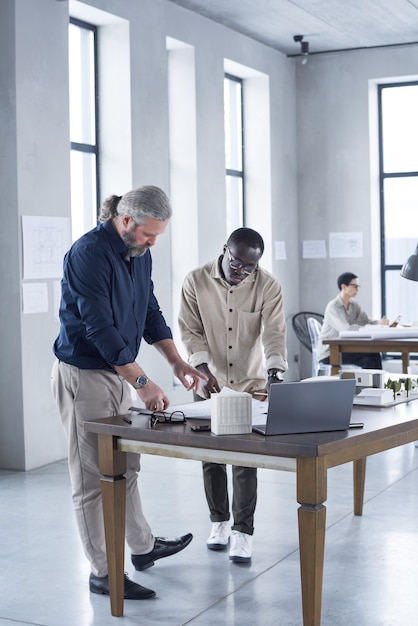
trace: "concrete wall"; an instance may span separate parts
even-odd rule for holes
[[[417,78],[418,45],[315,55],[310,57],[307,65],[296,64],[297,86],[298,209],[300,226],[298,244],[300,256],[303,240],[328,240],[329,232],[363,232],[363,257],[350,259],[301,259],[299,281],[301,310],[323,311],[327,302],[337,294],[336,277],[344,271],[352,271],[359,276],[361,284],[358,300],[368,313],[376,319],[381,317],[380,300],[379,195],[377,137],[377,83]],[[307,351],[302,351],[304,372],[306,371]]]
[[[53,314],[53,280],[48,282],[49,312],[29,315],[22,315],[22,215],[70,217],[67,26],[70,14],[97,24],[101,30],[102,122],[108,130],[102,136],[103,160],[101,164],[103,195],[125,192],[130,185],[157,184],[170,192],[170,152],[167,36],[190,45],[195,69],[196,130],[194,195],[197,200],[197,234],[185,218],[179,227],[196,239],[199,263],[218,255],[225,240],[225,191],[223,152],[223,76],[225,60],[254,69],[268,78],[271,134],[270,138],[271,188],[264,196],[271,199],[271,209],[262,233],[271,252],[275,241],[286,241],[287,261],[264,260],[282,282],[289,329],[289,381],[310,374],[310,357],[296,339],[290,326],[291,316],[299,310],[322,310],[336,291],[335,278],[341,271],[352,270],[360,276],[362,289],[358,300],[374,315],[379,316],[376,182],[375,155],[369,152],[370,138],[376,135],[374,107],[369,107],[376,80],[416,75],[417,46],[313,55],[304,67],[299,62],[165,0],[87,0],[83,2],[48,0],[2,0],[0,7],[0,175],[2,227],[0,234],[0,320],[2,332],[2,353],[0,369],[0,468],[30,469],[64,457],[66,449],[59,418],[48,387],[53,357],[51,347],[59,329]],[[326,239],[331,231],[363,232],[364,258],[301,260],[303,239]],[[171,243],[168,231],[153,251],[156,292],[170,325],[177,323],[171,319]],[[174,387],[171,372],[152,348],[144,347],[139,357],[147,372],[166,389],[173,402],[185,401],[185,393]],[[302,355],[302,366],[297,368],[294,357]],[[250,214],[256,215],[256,202]]]
[[[14,2],[10,1],[2,4],[0,10],[0,189],[0,211],[2,219],[2,227],[0,231],[0,283],[1,287],[0,312],[2,345],[0,367],[0,455],[3,466],[12,466],[14,459],[24,459],[23,399],[21,361],[21,339],[20,264],[20,229],[18,207],[17,164],[16,58],[16,26]]]
[[[68,116],[68,13],[99,25],[103,32],[101,61],[113,78],[104,82],[103,122],[114,126],[103,138],[104,153],[101,169],[104,196],[126,191],[123,185],[157,184],[170,192],[169,116],[166,37],[173,37],[194,47],[196,98],[196,146],[199,262],[218,255],[226,236],[225,223],[223,111],[223,75],[225,58],[264,73],[269,79],[271,127],[271,200],[273,212],[263,233],[271,249],[275,239],[287,241],[288,261],[266,260],[283,284],[288,317],[299,309],[297,237],[295,86],[294,62],[280,53],[163,0],[92,0],[86,3],[51,0],[2,0],[0,7],[0,169],[2,229],[0,235],[0,268],[2,347],[0,374],[1,411],[0,420],[0,467],[27,470],[66,457],[66,448],[58,414],[49,390],[50,370],[53,362],[52,345],[59,329],[53,312],[53,280],[47,280],[49,312],[23,315],[21,294],[23,274],[21,215],[70,217],[69,123]],[[171,319],[170,233],[166,233],[153,251],[156,292],[169,323],[177,323]],[[173,402],[184,400],[184,395],[174,388],[171,372],[154,350],[146,346],[139,357],[147,372],[167,391]],[[300,346],[289,332],[290,362]],[[289,376],[299,376],[295,369]]]
[[[381,314],[377,286],[380,279],[379,252],[375,253],[376,239],[379,235],[377,160],[377,108],[376,83],[417,77],[418,46],[353,51],[344,53],[332,53],[310,57],[307,66],[297,65],[297,122],[299,214],[300,218],[299,247],[304,239],[328,239],[328,232],[359,231],[363,233],[364,257],[356,259],[334,259],[302,260],[300,266],[300,302],[302,309],[322,310],[327,302],[337,293],[336,277],[345,270],[359,274],[362,287],[358,298],[366,310],[377,317]]]
[[[57,328],[52,311],[52,281],[48,281],[50,313],[22,315],[22,249],[21,216],[69,215],[70,201],[68,137],[68,55],[67,32],[68,16],[65,4],[40,0],[30,2],[5,0],[0,7],[1,84],[0,97],[1,123],[1,158],[0,177],[2,193],[1,266],[0,270],[2,347],[0,386],[1,405],[0,432],[0,465],[7,468],[28,469],[62,458],[66,454],[62,431],[49,390],[50,370],[53,361],[51,347]]]

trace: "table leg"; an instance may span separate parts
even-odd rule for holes
[[[304,457],[297,459],[297,500],[301,506],[298,510],[300,560],[302,597],[303,619],[304,626],[320,626],[321,618],[322,590],[325,536],[326,509],[322,502],[326,502],[327,492],[327,471],[323,457]]]
[[[409,352],[402,352],[402,372],[404,373],[408,373],[408,368],[410,359],[409,356]]]
[[[363,458],[353,461],[353,477],[354,499],[354,514],[360,516],[361,516],[363,512],[364,492],[365,483],[366,467],[366,458]]]
[[[340,349],[338,345],[330,345],[330,355],[329,359],[331,366],[331,374],[334,375],[338,374],[339,371],[341,367],[341,354]]]
[[[122,616],[124,607],[124,555],[125,533],[126,499],[126,480],[124,476],[126,472],[126,453],[118,451],[116,447],[117,439],[110,436],[99,435],[99,467],[102,475],[101,480],[102,497],[108,571],[111,611],[113,616]]]

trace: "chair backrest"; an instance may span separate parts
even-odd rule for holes
[[[322,324],[316,319],[310,316],[307,320],[307,324],[310,337],[311,341],[312,350],[317,347],[318,343],[318,339],[322,328]]]
[[[316,320],[322,324],[324,317],[322,314],[317,313],[307,311],[309,312],[302,312],[295,314],[292,318],[292,326],[296,335],[302,344],[312,353],[312,345],[307,322],[308,318],[312,318]]]
[[[310,316],[307,320],[307,325],[311,341],[312,361],[312,371],[311,375],[314,377],[318,375],[319,360],[318,355],[318,341],[320,333],[322,328],[322,324],[316,319]]]

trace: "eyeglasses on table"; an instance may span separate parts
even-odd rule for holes
[[[160,411],[154,411],[143,408],[137,407],[130,407],[129,410],[135,411],[140,414],[144,415],[148,415],[150,419],[150,424],[153,429],[158,423],[169,423],[173,424],[180,423],[185,423],[186,419],[185,415],[183,411],[177,410],[172,412]]]

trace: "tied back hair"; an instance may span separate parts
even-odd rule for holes
[[[148,185],[130,191],[121,196],[112,195],[103,202],[99,219],[100,223],[119,216],[129,215],[137,225],[144,223],[147,218],[163,221],[170,219],[172,212],[171,205],[169,199],[163,190],[155,186]]]

